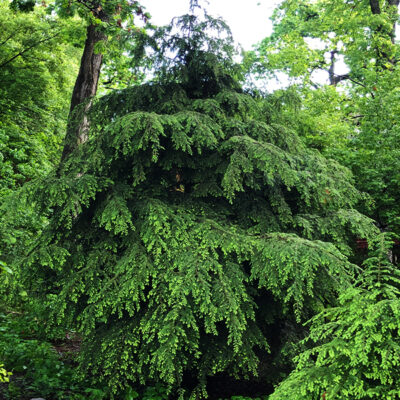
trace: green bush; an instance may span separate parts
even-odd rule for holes
[[[31,316],[14,312],[9,314],[0,313],[0,357],[7,369],[13,373],[12,379],[7,385],[0,388],[0,395],[7,399],[14,400],[21,398],[25,399],[27,395],[49,398],[76,400],[88,399],[99,400],[105,397],[105,392],[99,389],[90,389],[79,378],[74,365],[69,360],[62,361],[54,348],[50,343],[34,338],[39,331],[38,322]]]

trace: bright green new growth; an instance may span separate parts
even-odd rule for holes
[[[365,270],[361,275],[356,286],[350,288],[340,295],[340,306],[326,309],[311,320],[310,334],[304,342],[311,343],[311,348],[300,355],[297,359],[297,369],[282,383],[271,397],[271,400],[290,399],[296,400],[321,399],[324,392],[327,399],[337,400],[396,399],[400,394],[400,382],[399,367],[400,347],[399,336],[400,328],[399,273],[389,261],[387,256],[388,250],[392,245],[382,234],[375,243],[376,249],[372,257],[365,262]]]
[[[9,376],[12,374],[8,372],[2,367],[5,365],[1,364],[0,365],[0,383],[10,382],[9,381]]]
[[[374,232],[372,224],[352,208],[361,197],[352,185],[349,171],[315,151],[308,150],[290,128],[274,123],[268,98],[259,98],[241,91],[226,66],[218,70],[215,63],[221,57],[201,50],[185,48],[180,62],[189,69],[173,67],[170,82],[163,74],[163,83],[153,83],[117,92],[103,98],[90,110],[90,139],[72,154],[59,171],[37,183],[34,195],[44,214],[50,209],[49,223],[23,262],[25,275],[32,291],[47,297],[49,310],[58,323],[77,326],[85,339],[80,359],[82,368],[107,383],[114,394],[134,382],[158,381],[173,389],[182,387],[185,373],[189,373],[200,383],[192,395],[204,399],[206,378],[221,372],[240,377],[256,375],[260,357],[267,357],[269,336],[268,329],[276,319],[299,320],[321,308],[347,280],[353,269],[345,255],[350,254],[353,235],[365,237]],[[196,66],[202,67],[196,76]]]

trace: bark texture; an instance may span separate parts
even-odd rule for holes
[[[98,30],[94,24],[87,27],[87,34],[83,54],[81,60],[78,76],[74,86],[69,114],[67,131],[61,161],[64,161],[73,150],[80,144],[85,142],[88,137],[89,121],[88,123],[87,113],[91,105],[91,98],[96,95],[103,56],[101,53],[95,53],[95,46],[98,42],[106,40],[106,35]],[[82,109],[77,109],[78,105],[83,105]]]
[[[370,4],[371,12],[374,14],[380,14],[381,12],[379,1],[380,0],[370,0]]]
[[[383,7],[383,11],[386,12],[392,7],[395,7],[395,10],[391,12],[393,12],[394,20],[390,31],[385,32],[385,28],[383,26],[379,26],[375,32],[386,33],[390,36],[393,45],[395,41],[395,34],[397,17],[400,0],[388,0],[384,6]],[[370,7],[372,14],[377,15],[382,13],[382,8],[381,8],[379,0],[369,0]]]

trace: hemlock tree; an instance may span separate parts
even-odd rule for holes
[[[350,287],[339,296],[339,306],[325,309],[311,320],[310,333],[305,340],[309,348],[297,357],[297,368],[282,383],[270,398],[274,400],[285,400],[289,398],[294,400],[335,399],[345,400],[388,399],[397,399],[400,394],[400,379],[399,370],[400,344],[399,337],[400,325],[399,270],[388,261],[387,253],[393,244],[386,235],[382,234],[369,244],[373,249],[371,256],[365,263],[363,272],[357,280],[356,285]]]
[[[207,378],[222,373],[238,378],[249,378],[263,372],[270,352],[276,356],[289,337],[288,325],[294,326],[334,300],[337,291],[349,283],[355,266],[348,261],[354,236],[368,237],[376,232],[373,223],[353,208],[362,195],[353,186],[350,171],[304,146],[293,130],[274,122],[271,100],[245,93],[238,83],[238,70],[231,61],[232,49],[229,34],[223,35],[224,23],[206,17],[200,24],[192,15],[175,21],[178,30],[167,28],[156,39],[169,58],[159,57],[160,78],[148,84],[112,93],[93,104],[88,115],[90,126],[88,140],[73,151],[58,171],[35,185],[33,198],[50,221],[23,260],[18,260],[31,294],[42,297],[56,323],[77,327],[83,336],[80,368],[106,384],[113,395],[136,383],[159,382],[175,392],[186,387],[194,398],[205,398]],[[206,32],[216,32],[216,37],[208,37]]]

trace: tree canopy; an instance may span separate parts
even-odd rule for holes
[[[0,23],[2,28],[0,34],[0,111],[1,115],[0,126],[0,171],[1,176],[0,187],[0,198],[32,178],[46,174],[58,160],[58,151],[64,135],[66,118],[69,102],[69,95],[77,68],[79,49],[74,46],[79,44],[82,31],[78,21],[71,22],[68,26],[47,15],[42,8],[28,14],[11,11],[8,1],[2,0],[0,4]]]
[[[299,133],[307,139],[308,144],[319,149],[352,169],[357,179],[357,188],[370,194],[375,202],[371,210],[363,210],[377,220],[382,229],[399,232],[398,185],[398,161],[397,150],[399,141],[397,121],[399,68],[398,63],[399,46],[395,39],[396,23],[398,19],[398,1],[381,1],[349,2],[341,1],[283,1],[276,10],[273,17],[274,33],[262,42],[258,48],[253,70],[271,74],[280,71],[302,83],[301,95],[305,100],[297,121],[300,127]],[[321,80],[321,75],[328,79],[330,87],[326,87]],[[337,65],[341,65],[342,73],[337,72]],[[337,85],[341,85],[340,91],[335,90]]]

